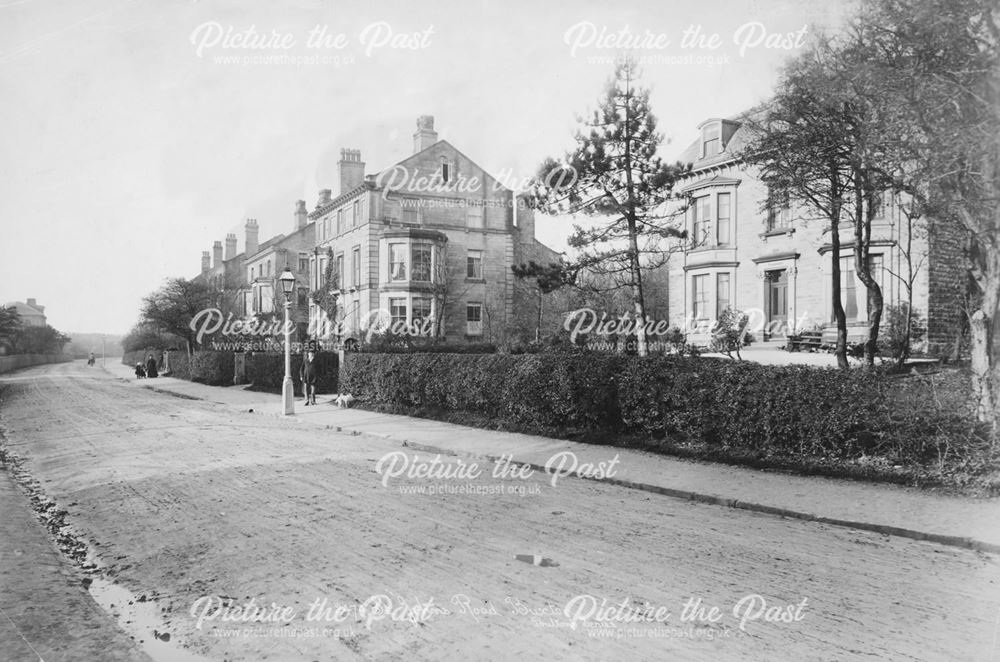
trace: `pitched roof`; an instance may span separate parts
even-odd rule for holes
[[[317,219],[360,191],[365,189],[374,190],[380,188],[377,183],[384,174],[399,166],[404,164],[425,152],[442,146],[446,146],[481,170],[484,175],[483,188],[488,187],[492,190],[510,190],[475,161],[469,157],[446,140],[440,139],[423,149],[410,155],[388,167],[366,176],[362,184],[335,197],[321,207],[318,207],[309,213],[309,218]]]
[[[20,316],[44,316],[44,312],[24,302],[16,301],[5,303],[3,308],[9,308],[13,307]]]

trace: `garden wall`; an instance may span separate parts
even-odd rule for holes
[[[6,372],[36,365],[66,362],[73,360],[71,356],[64,354],[17,354],[19,355],[0,356],[0,373]]]

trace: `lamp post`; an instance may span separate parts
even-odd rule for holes
[[[284,330],[285,340],[285,371],[282,390],[283,404],[283,415],[294,415],[294,387],[291,375],[291,352],[290,343],[291,337],[290,318],[291,298],[295,283],[295,277],[286,265],[279,279],[285,299],[285,326]]]

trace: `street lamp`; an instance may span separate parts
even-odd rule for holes
[[[278,280],[279,280],[285,299],[284,309],[285,313],[285,371],[282,390],[283,404],[283,415],[294,415],[294,388],[291,375],[291,349],[290,345],[291,339],[290,317],[291,299],[296,281],[295,277],[286,264],[285,268]]]

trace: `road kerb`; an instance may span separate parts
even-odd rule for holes
[[[946,535],[874,523],[820,516],[814,514],[692,491],[614,478],[600,478],[567,474],[570,477],[610,484],[631,489],[658,494],[679,499],[749,511],[786,518],[813,522],[929,542],[987,553],[1000,554],[1000,545],[966,537]],[[465,457],[496,462],[500,460],[499,456],[483,455],[453,450],[404,440],[403,445],[422,452]],[[543,465],[511,459],[512,464],[525,465],[537,471],[547,472]]]

